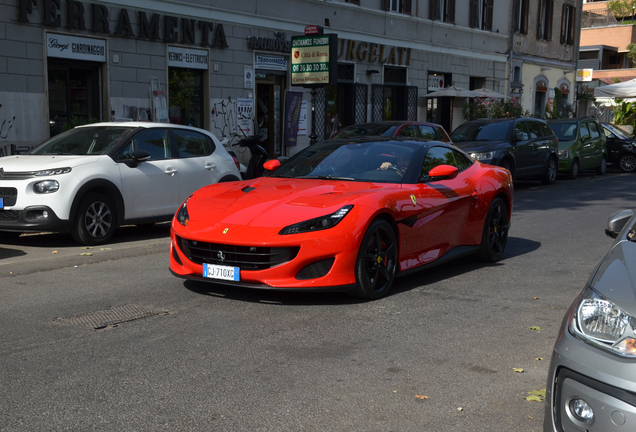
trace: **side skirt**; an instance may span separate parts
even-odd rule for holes
[[[478,253],[480,249],[479,245],[475,246],[459,246],[454,248],[439,259],[433,262],[416,267],[405,271],[401,271],[396,274],[397,277],[405,276],[413,273],[429,269],[448,262],[465,256],[472,255]]]

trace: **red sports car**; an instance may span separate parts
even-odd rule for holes
[[[452,145],[436,141],[414,141],[385,137],[334,139],[306,148],[280,166],[278,160],[268,161],[267,169],[275,169],[270,176],[250,180],[209,185],[195,192],[182,204],[172,221],[170,263],[171,273],[182,278],[256,288],[303,290],[341,290],[366,299],[377,299],[388,294],[395,277],[426,268],[462,256],[474,253],[491,262],[501,260],[506,246],[513,201],[513,186],[509,172],[499,167],[483,165]]]

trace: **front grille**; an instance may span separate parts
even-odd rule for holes
[[[17,189],[15,188],[11,188],[4,187],[0,188],[0,198],[3,198],[3,202],[4,206],[9,207],[15,205],[17,200]]]
[[[3,171],[0,167],[0,181],[3,180],[21,180],[33,178],[35,177],[35,173],[34,171],[22,172],[9,172]]]
[[[177,237],[177,242],[180,249],[188,258],[191,261],[198,264],[214,264],[239,267],[242,270],[261,270],[271,268],[289,261],[295,258],[299,251],[300,247],[269,247],[241,246],[209,243],[185,239]]]
[[[17,211],[13,210],[10,211],[6,210],[0,210],[0,222],[16,222],[20,220],[21,211]]]

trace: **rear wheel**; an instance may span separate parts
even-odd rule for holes
[[[607,171],[607,161],[605,156],[604,155],[601,161],[601,163],[598,168],[597,166],[596,173],[599,175],[605,175]]]
[[[632,172],[636,170],[636,155],[632,154],[624,154],[624,155],[620,157],[618,164],[619,164],[621,170],[625,172]]]
[[[571,167],[566,176],[570,179],[574,179],[578,178],[579,172],[579,162],[576,158],[572,163]]]
[[[97,193],[91,193],[82,199],[78,207],[75,222],[71,233],[74,239],[79,243],[87,245],[96,245],[105,243],[111,238],[116,228],[117,219],[114,204],[107,196]]]
[[[483,260],[491,262],[499,261],[503,256],[507,243],[509,224],[508,210],[505,202],[500,198],[495,198],[491,204],[486,219],[483,230],[482,237],[480,255]]]
[[[398,251],[396,237],[392,227],[386,220],[376,219],[370,225],[362,240],[356,262],[355,270],[357,285],[351,294],[358,297],[370,300],[380,298],[386,295],[390,290],[396,271]]]
[[[545,172],[541,178],[541,182],[544,184],[552,184],[556,181],[557,175],[558,164],[556,158],[551,155],[548,161],[547,167]]]

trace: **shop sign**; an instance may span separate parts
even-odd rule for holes
[[[544,81],[538,81],[536,84],[535,90],[538,92],[547,92],[548,90],[547,83]]]
[[[266,38],[262,37],[250,36],[247,39],[247,45],[249,49],[270,51],[279,52],[289,53],[291,50],[291,40],[285,40],[286,34],[281,32],[275,32],[275,38]]]
[[[237,131],[239,135],[245,137],[254,135],[254,125],[253,121],[254,115],[254,103],[252,99],[237,98]]]
[[[307,36],[292,37],[292,67],[291,71],[292,79],[292,85],[309,86],[335,84],[337,77],[337,37],[334,33],[329,35]]]
[[[562,84],[561,84],[559,88],[562,94],[569,94],[570,91],[569,86],[568,84],[564,83]]]
[[[436,74],[429,74],[428,77],[428,90],[431,91],[436,91],[444,88],[445,83],[444,79],[444,75]]]
[[[282,57],[268,56],[256,54],[255,57],[255,65],[254,65],[256,69],[272,70],[283,71],[287,71],[287,64],[288,62],[286,57]]]
[[[99,34],[138,39],[192,45],[198,44],[205,47],[225,48],[229,46],[224,31],[223,25],[187,18],[164,15],[154,13],[150,17],[143,11],[129,11],[125,8],[116,10],[99,3],[86,3],[76,0],[18,0],[18,22],[29,23],[34,10],[38,11],[41,24],[46,27],[58,28],[63,27],[71,31],[88,31]],[[66,10],[62,11],[62,4],[66,5]]]
[[[79,60],[83,60],[99,62],[106,62],[106,41],[101,39],[86,38],[50,33],[46,33],[46,42],[47,56],[52,57]]]
[[[581,70],[577,70],[577,82],[588,82],[592,81],[593,69],[579,69]]]
[[[340,39],[338,42],[338,60],[354,61],[385,64],[410,66],[411,57],[411,48],[396,47],[392,47],[381,44],[363,42],[359,42],[351,40]]]
[[[253,67],[251,66],[245,65],[244,68],[244,88],[247,89],[253,89],[254,83],[254,74]]]
[[[209,63],[209,54],[208,50],[201,50],[184,48],[180,47],[168,46],[168,66],[171,67],[186,68],[207,70]]]

